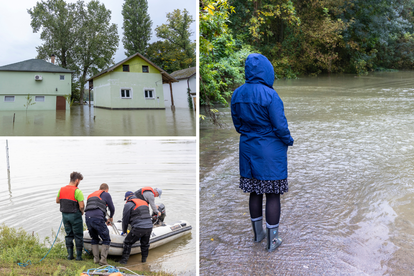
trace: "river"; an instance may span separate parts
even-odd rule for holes
[[[174,113],[169,107],[164,110],[112,110],[90,107],[87,105],[77,105],[71,107],[70,112],[62,111],[37,111],[33,110],[23,111],[0,111],[0,135],[3,136],[196,136],[196,116],[193,110],[181,108],[176,108]]]
[[[414,245],[414,71],[398,72],[376,72],[359,78],[349,75],[338,75],[300,78],[296,80],[281,80],[275,82],[274,87],[284,102],[285,112],[295,144],[288,150],[289,192],[282,196],[282,212],[279,231],[284,243],[275,252],[269,253],[265,250],[265,241],[254,245],[248,208],[248,196],[238,188],[238,144],[239,136],[233,128],[229,108],[220,109],[225,127],[217,128],[207,121],[200,124],[200,275],[413,275]]]
[[[161,198],[156,198],[156,204],[164,203],[167,215],[164,222],[171,223],[180,220],[187,220],[193,227],[190,233],[167,244],[150,250],[147,262],[143,265],[139,254],[130,257],[126,268],[155,272],[165,271],[178,275],[194,275],[196,271],[196,234],[198,230],[196,223],[196,139],[142,139],[138,138],[130,139],[75,138],[71,139],[53,138],[8,138],[10,162],[10,182],[7,174],[6,155],[6,138],[0,139],[0,170],[0,222],[10,227],[21,227],[29,233],[35,232],[42,242],[47,235],[53,240],[61,222],[61,214],[55,200],[59,189],[69,183],[69,176],[72,171],[80,171],[84,177],[79,186],[86,198],[89,194],[98,189],[101,183],[107,183],[116,209],[114,221],[121,220],[125,192],[129,190],[134,191],[145,186],[160,187],[163,191]],[[92,263],[87,269],[97,267]],[[65,240],[61,234],[60,239]]]

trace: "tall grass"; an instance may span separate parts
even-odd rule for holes
[[[50,275],[59,276],[71,276],[78,275],[91,268],[97,268],[99,265],[93,263],[93,257],[86,254],[82,255],[83,261],[67,260],[67,252],[63,240],[57,239],[53,247],[45,259],[39,262],[46,254],[52,245],[56,235],[57,234],[52,232],[52,238],[46,237],[43,242],[40,242],[39,237],[28,233],[21,228],[18,229],[9,227],[4,224],[0,226],[0,275],[17,276],[23,275],[38,276]],[[158,275],[165,276],[172,275],[164,272],[148,272],[136,271],[137,273],[147,275]],[[108,265],[118,266],[119,264],[112,260],[108,259]],[[31,263],[25,267],[17,265],[19,263],[26,263],[30,260]]]

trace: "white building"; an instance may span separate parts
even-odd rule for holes
[[[173,72],[170,75],[175,78],[179,82],[172,83],[172,93],[169,86],[171,84],[164,84],[164,99],[166,107],[171,107],[172,103],[174,104],[175,108],[189,108],[189,102],[188,98],[190,94],[192,102],[192,106],[195,111],[196,97],[196,67],[189,68]]]

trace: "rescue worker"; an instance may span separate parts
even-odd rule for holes
[[[110,187],[105,183],[100,185],[99,190],[94,192],[88,196],[85,211],[85,215],[86,223],[91,239],[92,251],[94,258],[94,263],[98,263],[101,265],[108,265],[107,261],[107,257],[109,250],[111,240],[110,238],[109,231],[107,225],[113,224],[113,218],[115,211],[111,195],[108,192]],[[99,236],[102,240],[101,253],[101,257],[99,260]],[[106,219],[107,206],[110,212],[109,217],[110,218]]]
[[[74,247],[73,242],[75,238],[76,248],[76,260],[82,260],[83,240],[83,223],[82,216],[84,212],[84,196],[80,189],[78,189],[78,185],[83,178],[82,174],[78,172],[72,172],[70,175],[70,181],[69,185],[62,187],[59,191],[56,199],[56,203],[60,204],[60,210],[62,213],[62,218],[66,234],[65,241],[68,254],[67,260],[71,260],[74,259],[73,251]]]
[[[144,200],[150,205],[154,215],[155,213],[157,216],[161,216],[161,211],[160,213],[155,203],[155,197],[157,197],[161,198],[162,190],[158,188],[145,187],[135,191],[135,196],[139,199]]]
[[[122,259],[118,262],[121,264],[126,264],[129,258],[131,250],[133,244],[139,240],[140,240],[140,244],[142,260],[143,263],[146,262],[150,245],[149,246],[149,242],[153,227],[148,203],[144,200],[140,199],[135,196],[133,192],[129,191],[125,194],[126,205],[124,205],[123,214],[122,225],[122,229],[123,233],[127,233],[129,223],[131,225],[131,229],[124,241],[123,248]]]

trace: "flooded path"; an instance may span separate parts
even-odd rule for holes
[[[10,183],[8,179],[5,148],[7,139],[0,139],[0,224],[5,224],[10,227],[21,227],[29,233],[33,232],[39,236],[41,241],[47,236],[53,241],[61,221],[61,214],[55,200],[59,189],[69,183],[69,176],[72,171],[80,171],[84,177],[79,186],[85,197],[99,189],[100,183],[107,183],[115,206],[114,221],[121,220],[125,193],[128,189],[134,191],[144,186],[160,187],[163,191],[162,198],[156,198],[156,204],[164,203],[167,215],[165,219],[165,223],[173,223],[179,220],[186,220],[193,226],[191,233],[159,247],[150,250],[147,263],[141,264],[141,254],[131,256],[126,267],[139,270],[156,272],[164,271],[178,275],[194,275],[196,271],[196,234],[198,230],[196,224],[196,139],[160,139],[156,140],[130,139],[91,139],[28,138],[8,138],[10,161]],[[87,269],[97,267],[92,263]],[[60,240],[64,240],[64,236],[60,235]]]
[[[289,174],[289,192],[282,196],[282,214],[280,224],[280,232],[283,242],[279,249],[271,254],[265,251],[265,241],[254,245],[248,208],[248,194],[244,194],[238,187],[238,135],[232,125],[229,108],[224,108],[226,127],[219,129],[204,121],[200,128],[200,275],[220,274],[227,275],[347,275],[413,275],[414,247],[414,72],[398,72],[394,73],[375,73],[358,79],[351,76],[325,76],[275,82],[275,88],[284,102],[286,115],[295,145],[288,150]]]
[[[170,107],[163,110],[112,110],[90,107],[88,105],[78,106],[71,107],[71,112],[59,111],[35,111],[31,110],[25,111],[0,111],[0,136],[196,136],[196,115],[193,110],[178,108],[173,113]],[[13,126],[13,116],[15,116],[15,122]]]

